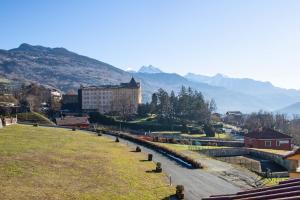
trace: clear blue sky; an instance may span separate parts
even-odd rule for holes
[[[219,73],[234,77],[248,77],[260,80],[270,81],[277,86],[300,89],[300,0],[251,0],[247,1],[239,0],[158,0],[72,0],[1,0],[0,5],[0,49],[7,49],[14,48],[25,42],[52,47],[63,47],[81,54],[101,60],[123,69],[131,68],[136,69],[143,65],[151,64],[167,72],[175,72],[183,75],[189,72],[211,75]]]

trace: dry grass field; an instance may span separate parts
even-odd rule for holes
[[[137,199],[145,200],[156,199],[163,199],[175,193],[174,187],[169,187],[167,180],[164,174],[151,173],[147,172],[155,168],[155,163],[151,162],[144,162],[146,155],[142,153],[135,153],[124,144],[118,143],[106,138],[88,134],[80,131],[74,131],[63,129],[37,127],[22,125],[16,125],[0,129],[0,200],[10,199],[27,200],[46,200],[79,199],[90,200],[105,199],[109,200],[118,199],[130,200]]]

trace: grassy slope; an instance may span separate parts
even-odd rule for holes
[[[194,138],[207,138],[206,135],[207,134],[181,134],[181,136],[189,137]],[[219,139],[228,139],[228,135],[223,133],[216,133],[214,137],[210,137],[210,138]]]
[[[27,200],[42,199],[54,199],[58,200],[63,199],[128,199],[161,199],[175,193],[174,188],[167,186],[167,181],[164,174],[146,173],[147,170],[151,170],[155,168],[154,162],[140,162],[147,156],[143,154],[131,152],[125,145],[114,142],[106,138],[91,135],[78,131],[74,132],[69,130],[28,126],[22,125],[16,125],[0,129],[0,195],[1,199],[23,199]]]
[[[219,146],[202,146],[196,145],[190,146],[192,145],[175,144],[167,143],[157,143],[155,144],[159,144],[159,145],[167,147],[175,151],[182,152],[180,151],[185,151],[191,149],[193,149],[194,146],[194,148],[195,149],[197,149],[196,152],[197,150],[208,149],[214,149],[227,148],[229,147]]]
[[[18,120],[21,121],[36,122],[43,125],[55,125],[55,123],[54,123],[46,117],[41,114],[40,114],[36,112],[30,112],[26,113],[19,113],[18,116]]]
[[[206,137],[206,134],[190,134],[182,133],[178,131],[157,131],[152,133],[159,134],[171,134],[178,135],[186,137],[195,138],[203,138],[220,139],[229,139],[228,135],[224,133],[217,133],[216,132],[215,137]]]

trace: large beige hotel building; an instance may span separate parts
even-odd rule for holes
[[[139,82],[136,82],[134,78],[132,78],[129,83],[122,83],[119,85],[112,85],[92,86],[82,87],[78,90],[79,102],[82,112],[99,112],[103,114],[108,113],[115,112],[119,112],[136,113],[138,106],[141,102],[141,86]]]

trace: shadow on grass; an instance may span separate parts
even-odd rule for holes
[[[151,162],[145,159],[139,161],[142,162]]]
[[[153,170],[147,170],[146,173],[157,173],[155,169]]]

